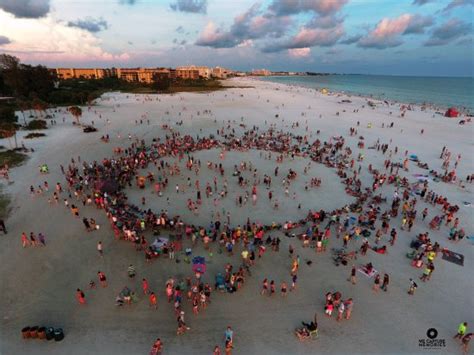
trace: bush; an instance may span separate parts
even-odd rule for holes
[[[37,119],[29,122],[27,126],[24,128],[27,130],[36,130],[47,129],[47,122],[44,120]]]
[[[28,134],[23,138],[26,139],[31,139],[41,137],[47,136],[43,133],[30,133]]]
[[[8,151],[0,152],[0,166],[4,166],[6,164],[11,168],[20,165],[24,162],[28,156],[25,154],[17,152],[13,150],[6,150]]]

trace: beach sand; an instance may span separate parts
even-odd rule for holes
[[[4,184],[3,191],[12,198],[12,211],[6,222],[9,234],[1,236],[0,302],[0,354],[146,354],[157,336],[163,340],[166,354],[210,354],[217,343],[222,347],[226,325],[234,327],[234,354],[373,353],[427,353],[419,344],[429,328],[435,328],[446,344],[441,353],[460,353],[460,344],[452,339],[460,322],[474,323],[472,317],[474,287],[472,243],[466,239],[456,244],[447,241],[449,229],[443,226],[440,231],[430,231],[431,240],[465,256],[464,268],[437,258],[435,273],[428,283],[418,282],[419,288],[414,296],[406,295],[410,277],[417,280],[423,270],[412,268],[405,255],[411,241],[418,233],[428,231],[428,221],[437,213],[433,206],[425,223],[418,217],[412,232],[400,231],[397,242],[385,256],[371,252],[355,261],[356,265],[372,262],[380,273],[390,273],[390,291],[376,294],[371,290],[373,280],[359,273],[357,286],[347,282],[351,265],[335,267],[329,252],[317,254],[310,248],[303,249],[297,240],[287,238],[280,232],[270,233],[283,239],[279,253],[269,250],[257,264],[241,290],[234,294],[213,292],[209,307],[197,316],[192,315],[190,304],[185,301],[186,321],[192,329],[183,336],[176,337],[176,322],[172,305],[165,302],[164,283],[171,276],[192,276],[191,265],[160,259],[148,265],[130,243],[115,240],[103,211],[80,205],[81,219],[75,219],[63,204],[49,206],[46,195],[30,197],[29,187],[48,181],[52,191],[56,182],[66,185],[59,166],[67,166],[72,156],[89,162],[113,156],[113,148],[129,146],[129,134],[150,144],[153,137],[163,137],[170,131],[162,129],[163,123],[182,133],[209,135],[229,122],[239,135],[254,124],[265,131],[273,123],[276,128],[305,135],[306,120],[313,139],[327,140],[343,134],[355,157],[359,153],[357,137],[349,137],[349,129],[359,121],[358,134],[366,139],[361,177],[364,186],[370,186],[372,180],[366,166],[381,168],[386,155],[367,148],[378,141],[398,146],[398,154],[391,159],[403,162],[405,149],[436,170],[441,171],[440,152],[445,144],[454,155],[463,154],[456,174],[463,179],[473,172],[472,124],[458,125],[458,119],[450,119],[416,108],[400,118],[398,105],[388,107],[378,100],[375,109],[369,108],[364,98],[333,94],[324,95],[314,90],[246,79],[231,79],[228,85],[246,85],[254,88],[235,88],[209,93],[183,93],[172,95],[138,95],[118,93],[105,94],[90,111],[83,107],[82,123],[94,122],[99,132],[86,134],[73,125],[70,114],[56,113],[58,124],[46,131],[47,137],[25,141],[26,146],[35,149],[26,164],[10,171],[12,184]],[[285,197],[276,180],[274,190],[281,207],[274,211],[263,190],[256,206],[236,207],[234,195],[238,192],[232,179],[229,197],[218,207],[231,212],[232,224],[245,224],[247,216],[265,223],[303,218],[308,210],[333,209],[351,203],[334,171],[313,162],[308,176],[303,176],[304,158],[286,159],[280,167],[281,177],[290,167],[300,174],[294,185],[297,200]],[[194,192],[175,193],[174,184],[186,182],[185,176],[170,181],[170,186],[161,198],[151,194],[151,186],[145,191],[132,187],[127,192],[132,202],[139,204],[141,196],[146,196],[148,206],[154,210],[168,209],[171,215],[179,214],[196,224],[208,225],[214,209],[211,201],[206,201],[197,217],[186,211],[185,200],[194,197]],[[301,263],[297,290],[284,299],[278,294],[270,298],[259,295],[263,278],[290,283],[288,248],[291,242],[303,261],[312,260],[312,266]],[[465,188],[442,182],[430,182],[430,188],[460,206],[459,216],[468,236],[473,232],[473,206],[463,206],[464,201],[474,203],[471,184]],[[339,322],[324,317],[324,298],[328,291],[340,291],[344,298],[354,298],[352,320]],[[61,343],[21,339],[20,329],[32,325],[62,327],[67,335]],[[249,160],[262,172],[272,173],[276,162],[262,159],[256,150],[243,153],[229,152],[224,163],[228,176],[234,164]],[[319,339],[307,342],[299,342],[293,334],[294,327],[312,319],[315,312],[319,315]],[[227,262],[239,263],[238,254],[231,258],[215,251],[203,280],[211,282]],[[114,304],[115,297],[125,285],[138,291],[141,299],[136,305],[118,308]],[[20,237],[22,231],[46,234],[47,247],[22,249]],[[203,164],[199,177],[202,186],[215,175],[204,166],[207,160],[218,161],[218,150],[195,153]],[[141,277],[146,277],[158,297],[158,311],[151,310],[141,292]],[[87,286],[99,270],[106,272],[109,287],[89,290]],[[81,220],[83,216],[95,218],[101,229],[87,234]],[[313,176],[322,178],[322,187],[305,192],[303,183]],[[88,304],[80,307],[73,296],[78,286],[85,291]],[[415,173],[428,173],[410,163],[410,171],[401,173],[413,181]],[[131,282],[125,274],[130,262],[137,268],[137,278]],[[98,257],[95,245],[100,239],[104,245],[105,258]],[[382,194],[391,200],[395,187],[383,186]],[[50,174],[39,175],[38,165],[49,164]],[[333,234],[329,247],[339,247],[343,244]],[[144,113],[151,124],[135,125]],[[103,143],[98,137],[110,134],[110,143]],[[192,254],[206,255],[199,244]],[[400,216],[390,224],[400,226]],[[418,202],[419,213],[425,203]],[[358,241],[349,248],[359,248]],[[349,98],[352,103],[339,103]],[[5,139],[0,144],[9,146]]]

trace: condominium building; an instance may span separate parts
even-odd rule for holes
[[[106,69],[98,68],[57,68],[54,72],[59,79],[70,79],[74,78],[81,79],[101,79],[107,77],[111,77],[116,76],[116,72],[115,68]]]
[[[170,78],[170,70],[165,68],[118,68],[117,71],[117,76],[118,78],[129,82],[152,83],[156,80],[163,77]]]
[[[212,68],[212,77],[218,78],[220,79],[224,79],[230,76],[231,75],[233,75],[233,71],[232,70],[220,67],[216,66],[218,67]]]
[[[189,66],[181,66],[176,68],[177,74],[178,77],[185,78],[198,79],[200,78],[205,79],[209,79],[211,76],[212,71],[209,67],[203,66],[199,66],[191,65]],[[195,71],[197,71],[198,75],[199,76],[195,77]],[[181,74],[182,76],[179,75]]]

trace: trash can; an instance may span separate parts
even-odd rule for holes
[[[55,341],[62,341],[64,338],[64,334],[62,328],[56,328],[54,331],[54,337]]]
[[[36,326],[30,328],[30,337],[33,338],[37,338],[38,336],[38,327]]]
[[[46,333],[45,331],[46,339],[47,341],[48,339],[48,341],[53,339],[54,337],[54,329],[55,328],[50,327],[46,328]]]
[[[23,339],[27,339],[30,338],[30,327],[25,327],[21,330],[22,336]]]
[[[38,338],[40,339],[44,339],[42,340],[46,339],[46,328],[44,327],[39,327],[38,330]]]

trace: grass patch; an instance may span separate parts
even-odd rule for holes
[[[0,190],[0,218],[4,219],[8,216],[9,210],[9,206],[10,200],[8,196],[3,194]]]
[[[9,168],[15,167],[20,165],[29,157],[25,154],[21,153],[11,150],[7,150],[7,151],[0,152],[0,166],[5,166],[3,165],[7,164]]]
[[[25,136],[24,139],[31,139],[41,137],[43,137],[47,135],[43,133],[39,133],[33,132],[35,133],[30,133]]]
[[[47,122],[44,120],[37,119],[30,121],[25,127],[26,130],[36,130],[47,129]]]

